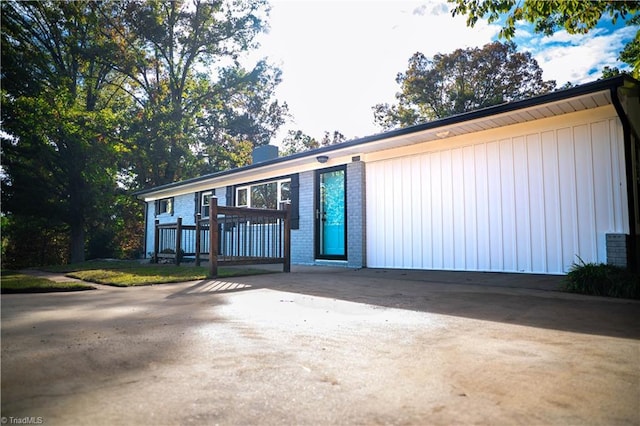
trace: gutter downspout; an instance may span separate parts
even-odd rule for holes
[[[633,168],[634,167],[632,154],[631,137],[632,128],[618,95],[618,91],[619,85],[610,88],[612,102],[617,113],[621,121],[623,129],[625,162],[625,169],[629,225],[629,236],[627,258],[627,268],[634,272],[638,271],[637,257],[637,238],[638,240],[636,225],[636,207],[635,202]]]

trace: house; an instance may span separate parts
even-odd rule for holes
[[[136,194],[146,205],[146,252],[152,251],[154,219],[169,223],[180,215],[185,223],[193,223],[196,212],[206,215],[210,197],[217,197],[218,204],[274,209],[283,201],[290,201],[292,210],[291,257],[292,264],[327,264],[351,267],[493,271],[563,274],[580,259],[586,262],[607,262],[635,267],[638,262],[638,235],[640,227],[638,153],[640,149],[640,82],[623,75],[520,101],[508,103],[284,157],[277,157],[273,147],[260,147],[253,165],[152,188]]]

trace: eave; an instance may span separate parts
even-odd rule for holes
[[[417,125],[352,140],[342,143],[225,171],[215,173],[140,191],[134,194],[139,198],[147,201],[160,198],[224,186],[238,182],[256,180],[257,176],[278,175],[278,171],[302,171],[318,166],[315,162],[315,158],[320,155],[326,155],[333,158],[364,154],[382,150],[422,143],[498,128],[600,107],[612,104],[611,90],[624,85],[638,85],[637,81],[625,75],[621,75],[610,79],[601,80],[519,101],[502,104]]]

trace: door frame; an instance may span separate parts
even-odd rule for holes
[[[347,169],[346,165],[335,166],[316,170],[315,175],[314,213],[314,251],[315,259],[322,260],[336,260],[347,261],[347,201]],[[343,202],[344,216],[344,255],[331,255],[321,254],[320,236],[321,228],[320,211],[321,195],[320,176],[324,173],[334,172],[339,170],[343,171],[344,198]]]

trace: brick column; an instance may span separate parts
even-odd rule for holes
[[[366,182],[366,164],[358,159],[347,164],[347,240],[347,255],[348,257],[347,266],[351,268],[359,268],[366,267]]]

